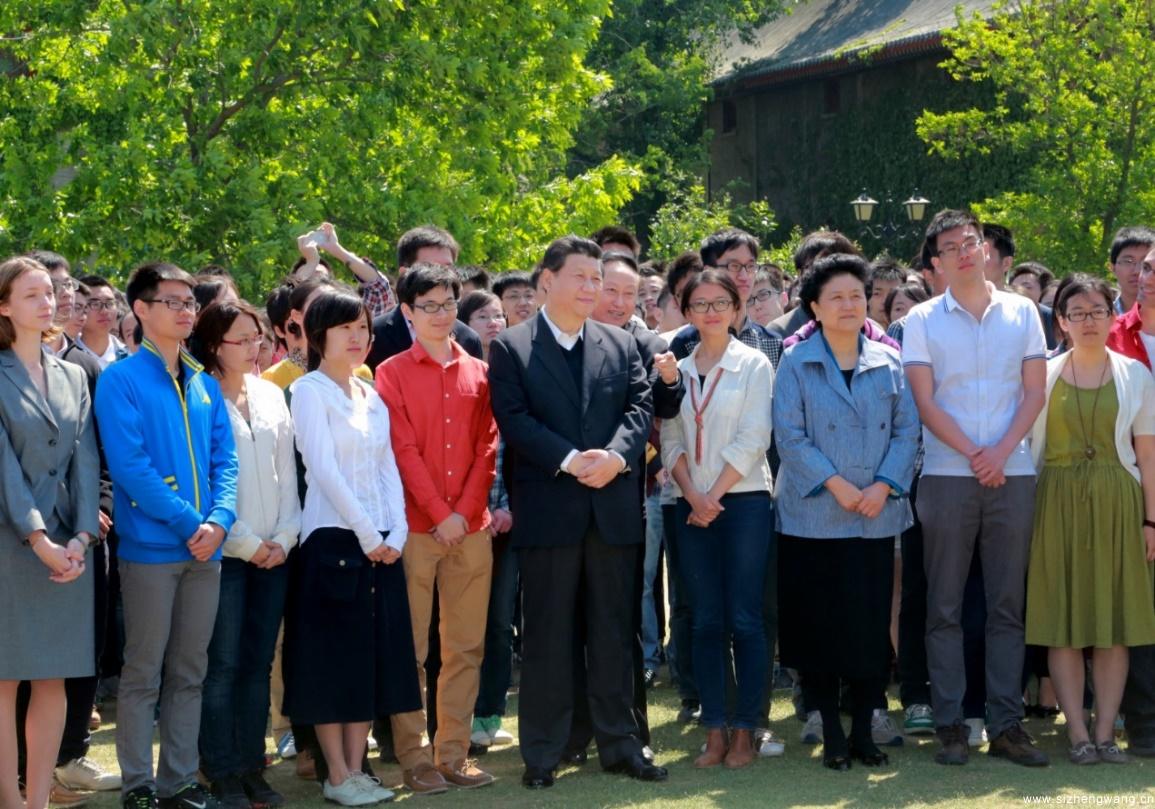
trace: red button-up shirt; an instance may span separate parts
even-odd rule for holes
[[[1147,367],[1151,369],[1151,359],[1148,355],[1145,345],[1140,335],[1142,320],[1138,302],[1128,312],[1117,318],[1109,334],[1106,344],[1108,348],[1133,359],[1143,362]]]
[[[487,364],[467,354],[456,342],[452,342],[453,359],[444,366],[433,359],[418,341],[408,350],[385,361],[376,369],[376,387],[389,409],[392,443],[404,489],[409,530],[424,534],[455,512],[467,520],[470,534],[489,527],[488,495],[495,476],[497,430],[491,407]]]

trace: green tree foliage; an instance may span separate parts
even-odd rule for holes
[[[704,237],[716,231],[729,227],[739,227],[759,238],[763,245],[769,245],[768,239],[777,227],[774,213],[763,200],[737,206],[726,192],[709,199],[702,184],[686,176],[683,183],[673,184],[667,200],[655,214],[651,223],[649,248],[652,255],[670,259],[685,251],[697,251]]]
[[[953,158],[988,154],[1006,147],[1031,160],[1026,182],[1018,190],[991,195],[976,207],[981,216],[1013,227],[1023,256],[1039,257],[1059,271],[1103,271],[1110,241],[1117,227],[1155,220],[1155,121],[1152,117],[1152,100],[1155,96],[1155,11],[1149,0],[1007,0],[997,5],[994,20],[960,19],[960,27],[944,36],[953,54],[944,65],[959,81],[983,83],[993,89],[993,103],[988,107],[941,113],[927,110],[918,120],[918,133],[934,153]],[[984,188],[975,188],[975,200],[984,198]]]
[[[6,0],[0,7],[0,134],[0,252],[47,246],[117,276],[144,258],[166,256],[192,269],[210,260],[233,267],[249,295],[269,286],[293,259],[293,235],[326,219],[335,223],[347,246],[388,265],[400,231],[428,221],[449,227],[462,243],[465,257],[500,269],[531,264],[550,237],[569,231],[588,232],[612,220],[641,184],[637,166],[611,153],[566,177],[566,155],[588,102],[609,85],[583,62],[611,0],[511,0],[489,5],[466,0],[321,0],[308,4],[263,0]]]
[[[710,79],[719,44],[728,36],[751,36],[756,28],[789,9],[798,0],[614,0],[611,14],[603,22],[601,35],[591,49],[586,63],[611,78],[612,85],[596,96],[586,110],[570,155],[571,172],[585,171],[616,154],[641,164],[647,180],[623,213],[623,223],[646,237],[655,214],[667,201],[676,206],[685,194],[685,176],[702,177],[707,169],[709,133],[705,125],[705,104],[711,97]]]

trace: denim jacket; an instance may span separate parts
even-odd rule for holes
[[[914,522],[907,493],[912,480],[920,425],[898,352],[878,342],[859,339],[859,359],[848,387],[824,336],[817,335],[786,350],[776,374],[772,408],[774,430],[781,459],[775,490],[777,528],[783,534],[811,538],[887,538],[899,534]],[[881,480],[893,489],[880,515],[873,520],[842,509],[823,484],[836,473],[861,489]]]

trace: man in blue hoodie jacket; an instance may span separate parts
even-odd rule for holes
[[[131,277],[125,294],[144,334],[137,354],[110,366],[99,378],[95,406],[114,490],[114,504],[120,536],[119,560],[125,625],[125,660],[118,694],[117,753],[123,776],[124,809],[209,809],[217,804],[196,782],[201,693],[218,603],[221,544],[235,520],[237,460],[229,417],[218,385],[183,347],[198,312],[192,277],[172,264],[156,263],[140,266]],[[160,693],[160,759],[154,781],[151,745],[156,704]]]

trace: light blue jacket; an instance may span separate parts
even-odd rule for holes
[[[823,335],[818,334],[787,349],[777,370],[772,407],[774,432],[781,461],[775,488],[777,530],[782,534],[810,538],[888,538],[899,534],[913,523],[908,493],[912,479],[920,429],[916,406],[906,382],[899,354],[888,346],[860,338],[860,354],[849,389]],[[860,489],[882,480],[899,493],[889,497],[880,515],[872,520],[841,508],[823,483],[837,473]]]

